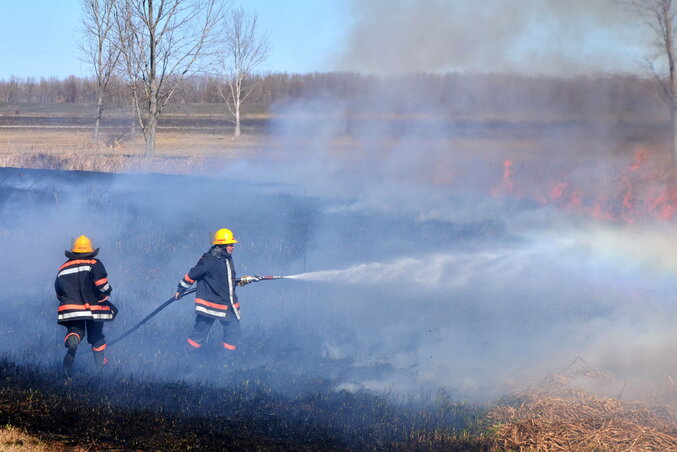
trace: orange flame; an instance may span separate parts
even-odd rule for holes
[[[547,184],[549,191],[527,193],[528,184],[520,184],[519,192],[516,192],[513,180],[512,161],[508,159],[504,161],[502,182],[499,187],[492,188],[492,194],[501,194],[529,199],[544,205],[550,203],[578,215],[585,215],[600,221],[623,221],[631,224],[646,218],[657,218],[663,220],[677,219],[677,184],[667,182],[658,162],[652,162],[648,151],[644,148],[639,148],[635,152],[631,163],[613,179],[606,181],[597,181],[596,186],[601,192],[593,194],[563,178]]]
[[[512,193],[514,188],[513,183],[511,179],[511,170],[512,164],[511,160],[505,160],[504,163],[503,182],[505,190],[509,193]]]

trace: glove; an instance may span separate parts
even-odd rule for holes
[[[119,311],[117,307],[108,299],[102,304],[104,304],[108,305],[111,309],[112,317],[112,319],[115,319]]]
[[[175,294],[174,298],[177,300],[183,296],[183,294],[187,289],[180,285],[177,287],[177,291]]]

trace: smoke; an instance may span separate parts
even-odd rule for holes
[[[344,50],[337,64],[337,69],[382,74],[421,72],[468,71],[473,72],[515,72],[531,74],[568,75],[591,72],[636,72],[638,58],[651,44],[651,37],[643,28],[636,26],[639,19],[629,14],[618,1],[611,0],[589,1],[523,0],[518,2],[507,0],[489,0],[480,4],[470,1],[426,0],[421,1],[401,0],[394,1],[371,0],[352,2],[355,21]]]
[[[265,287],[276,293],[274,300],[261,302],[272,311],[259,312],[262,327],[288,322],[311,336],[324,358],[350,364],[350,370],[327,370],[342,388],[403,392],[442,388],[464,398],[491,398],[538,381],[547,373],[560,372],[579,357],[593,367],[612,372],[616,378],[607,389],[611,393],[650,397],[654,382],[677,371],[668,347],[676,338],[672,327],[677,316],[672,298],[675,255],[670,233],[671,223],[627,213],[624,199],[630,179],[641,179],[632,158],[618,151],[628,147],[618,135],[598,124],[594,130],[555,124],[532,134],[517,120],[501,135],[481,126],[469,133],[462,122],[452,121],[426,103],[435,87],[415,86],[414,95],[388,96],[377,87],[360,101],[320,97],[276,106],[270,128],[273,143],[263,157],[234,164],[228,176],[265,185],[266,193],[285,193],[307,204],[292,216],[309,215],[302,229],[289,228],[289,238],[301,231],[304,246],[296,260],[267,273],[293,276]],[[606,220],[594,215],[601,199],[611,212]],[[605,104],[607,93],[601,92],[589,102]],[[373,63],[388,72],[388,64],[374,55]],[[571,20],[584,10],[574,1]],[[601,21],[602,4],[592,13]],[[560,7],[548,2],[548,15]],[[490,46],[487,39],[468,45]],[[530,14],[546,14],[535,5]],[[412,62],[403,50],[402,62]],[[446,17],[441,10],[430,16]]]
[[[566,214],[531,205],[511,205],[510,199],[494,200],[493,219],[471,220],[466,213],[461,221],[421,219],[420,211],[403,209],[339,208],[347,203],[341,183],[329,184],[345,197],[299,196],[292,191],[306,192],[306,186],[254,184],[221,179],[152,175],[108,175],[14,170],[4,169],[1,245],[8,258],[0,266],[3,289],[0,330],[6,338],[0,349],[19,360],[50,363],[60,360],[63,329],[55,324],[56,303],[51,285],[71,236],[87,233],[96,240],[114,288],[113,301],[121,308],[120,318],[105,327],[110,340],[125,331],[172,294],[179,279],[208,246],[208,232],[224,225],[232,228],[240,241],[234,257],[238,274],[288,274],[293,278],[246,286],[238,290],[243,309],[243,358],[231,370],[240,376],[264,370],[280,391],[299,391],[299,385],[286,386],[279,375],[303,375],[332,380],[337,388],[414,393],[426,389],[444,388],[464,398],[490,398],[564,367],[579,356],[591,365],[612,371],[621,379],[644,381],[676,370],[668,352],[675,339],[674,325],[674,242],[668,225],[608,225],[568,218]],[[114,365],[126,372],[149,377],[214,382],[215,374],[196,365],[185,369],[182,347],[193,322],[192,304],[184,300],[172,305],[108,353]],[[435,197],[437,208],[451,212],[468,209],[467,202]],[[419,182],[416,194],[437,192],[437,186]],[[390,201],[400,206],[402,192],[390,192]],[[77,364],[86,367],[87,351],[79,353]],[[218,325],[211,334],[218,341]]]
[[[0,245],[6,258],[0,264],[0,353],[11,353],[16,360],[57,364],[62,355],[63,328],[57,325],[52,283],[71,237],[86,233],[99,245],[121,316],[104,329],[111,340],[124,332],[174,293],[178,281],[208,247],[208,234],[221,227],[231,228],[239,241],[234,257],[237,274],[273,274],[293,277],[237,288],[242,308],[243,352],[224,369],[224,357],[215,355],[221,333],[215,324],[204,355],[189,361],[183,349],[195,315],[189,298],[176,302],[110,351],[111,363],[121,372],[147,377],[224,384],[240,377],[260,380],[283,392],[298,393],[311,381],[327,381],[331,388],[362,389],[409,394],[442,388],[461,398],[492,398],[563,369],[578,357],[635,385],[637,395],[649,396],[642,382],[677,373],[670,345],[675,343],[675,245],[669,221],[598,222],[582,208],[542,201],[526,194],[543,188],[548,199],[548,182],[563,179],[603,196],[624,158],[611,153],[619,144],[614,134],[556,125],[534,134],[520,122],[498,133],[480,125],[448,121],[425,103],[435,95],[428,86],[417,86],[410,96],[388,95],[378,87],[358,101],[322,97],[274,106],[266,143],[257,155],[234,162],[221,177],[77,173],[2,169],[0,173]],[[343,62],[353,68],[373,61],[374,72],[445,70],[452,61],[483,69],[490,60],[494,69],[528,57],[538,65],[572,51],[550,52],[542,60],[522,51],[541,23],[557,30],[572,49],[595,37],[572,27],[582,17],[614,27],[616,15],[604,16],[607,1],[583,8],[583,2],[528,2],[520,9],[497,0],[475,13],[464,3],[420,2],[356,2],[361,15]],[[88,357],[85,351],[79,353],[75,364],[86,369]],[[569,63],[565,57],[555,66],[558,70]],[[570,67],[585,67],[585,58]]]

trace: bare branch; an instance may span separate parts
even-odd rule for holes
[[[86,62],[90,63],[95,75],[97,90],[97,104],[94,140],[98,142],[100,124],[105,105],[105,99],[109,83],[120,58],[120,51],[114,40],[115,26],[115,4],[113,0],[82,0],[81,6],[82,12],[82,39],[78,44]]]
[[[116,0],[120,17],[117,22],[120,46],[122,50],[124,62],[121,66],[126,75],[130,87],[139,107],[138,112],[146,144],[146,154],[154,153],[157,121],[163,110],[187,76],[197,72],[199,62],[209,54],[213,41],[213,33],[225,10],[226,0]],[[144,108],[140,109],[142,103]]]
[[[257,31],[257,17],[246,13],[242,8],[238,7],[230,11],[223,21],[224,36],[220,44],[221,51],[217,59],[217,64],[219,76],[228,87],[228,94],[224,93],[224,89],[219,89],[219,93],[226,103],[228,108],[234,119],[235,129],[234,134],[237,138],[240,134],[240,108],[259,82],[247,83],[254,72],[266,59],[270,50],[268,37],[266,35],[258,36]]]

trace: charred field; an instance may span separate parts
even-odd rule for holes
[[[50,370],[18,366],[5,357],[0,364],[0,377],[3,383],[0,393],[0,422],[23,430],[64,450],[75,447],[98,450],[364,450],[372,449],[407,450],[423,448],[427,450],[489,450],[493,440],[482,435],[483,410],[444,399],[437,400],[435,407],[393,404],[386,396],[327,391],[322,383],[313,388],[306,384],[306,394],[295,398],[285,397],[255,380],[240,379],[222,387],[193,383],[144,380],[117,374],[98,375],[93,373],[65,382],[57,368]]]
[[[337,344],[348,342],[349,348],[360,347],[349,337],[365,327],[363,318],[352,322],[340,306],[332,308],[320,301],[328,295],[317,287],[257,287],[256,304],[252,298],[241,353],[228,359],[218,347],[218,324],[213,331],[216,340],[197,356],[187,356],[184,342],[193,318],[191,303],[176,303],[132,336],[109,349],[110,365],[100,374],[94,370],[88,350],[79,351],[73,378],[66,381],[60,367],[62,333],[54,322],[51,278],[63,252],[61,244],[40,240],[56,253],[52,262],[41,262],[31,271],[14,273],[8,298],[3,297],[2,336],[5,341],[0,362],[0,423],[21,429],[57,447],[80,447],[98,450],[362,450],[369,449],[488,450],[493,441],[486,433],[483,404],[458,400],[440,388],[412,386],[411,391],[390,390],[387,382],[378,390],[362,388],[362,381],[385,379],[393,372],[416,373],[410,366],[398,370],[382,352],[377,359],[354,358]],[[311,245],[326,215],[313,198],[282,193],[269,187],[221,179],[155,175],[132,175],[20,169],[2,169],[2,248],[13,255],[19,242],[33,234],[55,235],[61,221],[94,222],[85,228],[94,229],[111,277],[117,275],[115,302],[124,314],[105,330],[109,340],[121,334],[173,292],[179,277],[205,249],[201,222],[227,221],[239,234],[242,246],[240,273],[253,272],[255,267],[281,273],[303,272],[316,265]],[[396,218],[380,218],[378,228],[372,229],[373,218],[340,214],[341,224],[333,223],[337,231],[362,230],[359,246],[377,242],[378,229],[396,225]],[[497,226],[488,223],[478,230],[432,222],[425,229],[432,234],[454,232],[449,241],[486,234]],[[196,199],[203,192],[230,195],[229,214],[206,208],[212,201]],[[333,265],[347,265],[361,253],[358,249],[337,258]],[[370,253],[387,251],[385,245],[369,246]],[[323,312],[329,309],[339,317],[331,323]],[[347,238],[335,236],[328,244],[335,247]],[[258,241],[253,234],[266,234],[266,241]],[[403,230],[415,233],[414,223]],[[331,324],[330,336],[321,330]],[[19,214],[18,206],[32,206]]]

